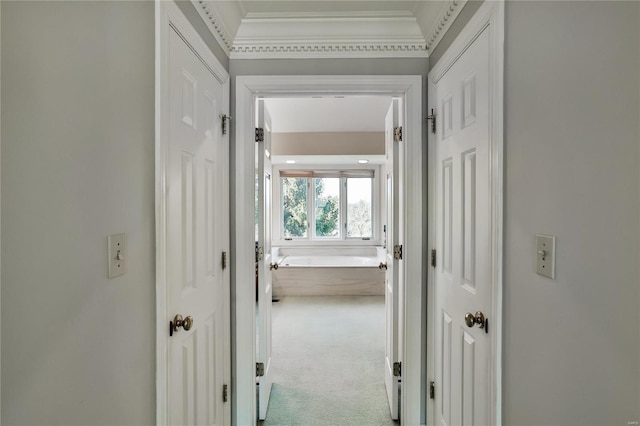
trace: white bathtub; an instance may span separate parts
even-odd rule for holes
[[[273,292],[276,297],[287,296],[364,295],[384,295],[384,270],[379,269],[382,252],[375,247],[357,248],[292,248],[274,249],[274,262],[278,263],[278,269],[273,271]]]
[[[279,263],[279,267],[315,267],[344,268],[353,267],[357,268],[368,267],[378,267],[380,262],[377,257],[353,256],[339,256],[320,255],[316,256],[284,256]]]

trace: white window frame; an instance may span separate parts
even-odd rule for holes
[[[375,246],[381,244],[382,227],[381,212],[381,167],[377,165],[324,165],[320,166],[308,165],[280,165],[273,168],[274,181],[272,190],[273,199],[279,201],[273,205],[273,213],[272,240],[274,246],[299,245],[358,245]],[[315,232],[315,199],[312,178],[308,178],[309,182],[307,197],[308,224],[307,237],[294,237],[285,240],[283,233],[283,216],[282,207],[283,203],[282,182],[280,175],[280,170],[307,170],[311,168],[317,170],[374,170],[372,193],[372,211],[373,233],[372,237],[366,240],[361,237],[347,237],[345,224],[347,219],[346,192],[345,183],[347,178],[340,178],[340,237],[316,237]]]

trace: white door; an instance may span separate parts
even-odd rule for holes
[[[172,27],[169,31],[169,132],[166,185],[167,214],[166,223],[167,322],[168,342],[168,422],[177,425],[222,425],[225,421],[223,386],[229,363],[226,342],[229,322],[225,305],[225,288],[228,284],[228,270],[223,270],[222,252],[228,249],[228,210],[227,171],[228,138],[222,136],[219,116],[227,87],[221,84],[178,33]],[[182,315],[184,323],[174,321],[176,315]]]
[[[271,319],[272,299],[272,280],[271,265],[272,261],[271,232],[271,213],[272,209],[271,200],[272,181],[271,177],[272,169],[270,157],[271,145],[271,119],[263,99],[257,101],[258,120],[257,127],[264,130],[263,140],[258,143],[257,155],[258,167],[258,245],[259,249],[258,264],[258,347],[257,362],[263,365],[263,374],[258,379],[259,404],[258,417],[261,421],[266,418],[272,383],[271,355],[272,351],[272,323]]]
[[[402,261],[399,254],[394,253],[394,249],[402,246],[402,207],[401,192],[402,142],[395,141],[394,134],[394,129],[400,127],[402,122],[400,99],[393,99],[385,118],[385,146],[386,156],[385,171],[386,197],[385,201],[387,209],[386,216],[386,246],[385,301],[385,383],[392,419],[398,419],[399,407],[399,389],[400,377],[394,370],[394,363],[400,363],[401,355],[400,351],[401,345],[401,321],[400,308],[402,304],[400,289],[402,281]]]
[[[490,156],[489,97],[489,32],[486,28],[438,82],[435,86],[437,129],[435,150],[436,186],[436,234],[437,264],[435,273],[436,321],[435,333],[436,349],[436,423],[443,425],[482,425],[490,423],[490,360],[492,297],[491,254]],[[477,313],[485,315],[489,323],[483,323]]]

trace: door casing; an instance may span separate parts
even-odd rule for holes
[[[403,251],[405,267],[405,301],[403,322],[417,325],[404,328],[403,348],[401,417],[404,424],[420,424],[425,402],[422,397],[425,389],[422,346],[423,336],[422,322],[415,319],[422,318],[423,282],[422,264],[423,194],[421,185],[423,169],[422,116],[422,76],[240,76],[236,78],[235,143],[235,198],[233,206],[236,213],[232,217],[232,237],[235,249],[232,264],[235,286],[232,326],[233,339],[232,354],[233,366],[232,399],[234,424],[252,425],[256,423],[255,356],[255,286],[238,284],[254,282],[254,153],[255,96],[274,97],[301,97],[313,95],[382,95],[402,98],[405,115],[403,134],[405,174],[405,226],[407,230]]]
[[[486,28],[490,31],[489,73],[490,77],[489,101],[490,107],[490,142],[491,228],[490,232],[492,255],[491,273],[492,277],[491,349],[490,382],[490,424],[502,425],[502,387],[502,341],[503,309],[502,305],[503,239],[503,178],[504,174],[503,155],[503,97],[504,75],[504,1],[490,1],[483,4],[443,55],[429,74],[428,82],[429,108],[436,108],[433,95],[436,84],[462,54]],[[435,300],[434,293],[435,277],[434,268],[429,268],[428,276],[427,355],[428,381],[435,380],[435,351],[439,350],[435,337]],[[428,243],[429,248],[435,248],[436,191],[435,136],[429,129],[428,159],[429,178]],[[427,424],[435,424],[435,403],[430,398],[427,402]]]
[[[156,266],[156,425],[168,425],[168,324],[166,320],[167,302],[167,286],[166,255],[167,242],[166,227],[166,214],[167,208],[166,185],[168,166],[167,162],[169,146],[169,31],[173,28],[192,47],[223,87],[223,100],[220,111],[224,114],[229,108],[229,75],[194,29],[175,3],[157,0],[155,4],[155,51],[156,55],[155,76],[156,87],[155,92],[155,196]],[[227,274],[224,290],[224,316],[229,318],[230,298],[229,278]],[[223,341],[225,354],[230,354],[230,327],[225,327]],[[230,383],[230,355],[228,355],[225,368],[225,383]],[[227,177],[220,185],[224,188],[228,188],[229,169],[227,165],[222,175]],[[225,408],[225,424],[230,424],[231,410],[228,402]]]

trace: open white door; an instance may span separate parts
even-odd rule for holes
[[[491,424],[491,333],[494,333],[488,321],[493,321],[495,313],[492,303],[492,272],[493,256],[497,256],[492,247],[492,201],[491,192],[492,177],[491,152],[489,46],[489,28],[485,28],[435,84],[433,96],[437,126],[435,141],[435,200],[437,264],[435,270],[435,360],[436,388],[435,399],[436,425],[458,425]]]
[[[229,374],[228,270],[225,270],[224,252],[228,250],[229,227],[228,160],[228,136],[223,136],[219,115],[224,112],[228,101],[228,83],[223,84],[205,60],[208,56],[186,40],[195,40],[193,35],[178,33],[180,25],[166,26],[165,41],[167,74],[162,74],[163,93],[161,124],[163,131],[159,168],[167,181],[160,197],[166,222],[160,221],[160,234],[166,236],[166,244],[160,244],[161,258],[165,259],[158,269],[166,268],[166,311],[158,317],[163,326],[159,347],[166,348],[166,388],[159,392],[166,392],[166,418],[158,421],[178,425],[221,425],[229,422],[229,404],[224,404],[228,398],[224,383]],[[162,5],[170,9],[178,16],[177,7]]]
[[[271,119],[263,99],[258,99],[257,104],[257,128],[262,130],[262,137],[258,138],[258,147],[257,151],[258,169],[257,173],[258,185],[258,253],[258,345],[257,362],[259,367],[258,382],[258,418],[263,421],[266,417],[272,384],[271,356],[272,350],[272,276],[271,217],[272,169],[270,157],[271,147]]]
[[[399,407],[399,391],[401,368],[401,346],[400,319],[402,267],[402,207],[401,192],[402,143],[398,140],[400,136],[396,134],[396,129],[401,129],[402,115],[400,99],[393,99],[385,119],[385,141],[386,161],[385,165],[386,203],[386,236],[385,313],[386,317],[385,348],[385,383],[392,420],[398,419]]]

